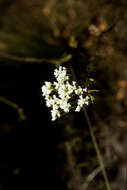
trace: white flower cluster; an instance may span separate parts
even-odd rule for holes
[[[84,94],[88,93],[87,92],[87,88],[81,88],[81,86],[78,86],[75,81],[72,81],[72,83],[69,82],[69,76],[67,76],[67,71],[65,67],[60,66],[59,69],[55,69],[54,74],[56,81],[52,83],[50,82],[45,82],[45,85],[42,86],[42,94],[45,98],[47,107],[52,107],[51,113],[53,121],[60,117],[62,112],[69,112],[71,108],[72,110],[72,105],[71,100],[75,98],[76,96],[75,101],[77,101],[77,104],[75,110],[77,112],[79,112],[85,103],[87,106],[89,103],[89,97],[86,95],[84,99]]]

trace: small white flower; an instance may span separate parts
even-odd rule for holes
[[[51,88],[52,87],[52,83],[51,82],[47,82],[46,80],[45,85],[47,88]]]
[[[89,101],[88,103],[89,97],[87,95],[84,99],[83,97],[82,94],[80,97],[79,95],[78,104],[81,108],[84,104],[88,105]]]
[[[89,98],[90,100],[89,96],[86,96],[85,99],[85,104],[88,105],[89,103]]]
[[[45,95],[45,99],[46,101],[50,99],[52,97],[49,95]]]
[[[81,108],[80,106],[77,106],[75,110],[75,112],[80,112]]]
[[[41,95],[46,96],[50,94],[51,94],[52,90],[53,90],[52,87],[52,83],[46,81],[45,83],[46,84],[42,86],[42,90],[43,94]]]
[[[76,91],[76,86],[75,85],[71,85],[68,81],[66,84],[66,85],[68,93],[68,94],[72,94],[74,91],[75,89]]]
[[[78,95],[82,95],[83,94],[83,90],[79,85],[78,87],[75,91],[75,94]]]
[[[65,81],[69,80],[69,77],[65,75],[62,74],[60,75],[55,79],[60,83],[63,84]]]
[[[82,107],[84,104],[84,100],[82,94],[80,97],[79,95],[78,104],[78,105]]]
[[[51,107],[52,105],[51,101],[49,100],[47,100],[46,103],[47,107]]]
[[[51,109],[52,121],[54,121],[58,118],[56,117],[60,117],[60,111],[56,109],[53,109],[52,111]]]
[[[75,86],[76,86],[76,81],[72,81],[72,85]]]
[[[53,84],[55,89],[56,89],[57,91],[60,86],[61,85],[57,82],[54,82]]]
[[[59,82],[57,83],[63,83],[68,80],[69,80],[69,77],[65,74],[67,74],[66,68],[61,66],[60,65],[59,69],[55,69],[54,73],[54,77],[55,76],[57,81]]]
[[[60,66],[59,69],[55,69],[54,74],[54,75],[56,78],[60,76],[66,76],[66,74],[67,72],[65,67]]]
[[[63,101],[61,100],[60,104],[60,108],[65,112],[69,112],[69,110],[71,106],[70,102],[69,104],[68,101],[66,99]]]
[[[87,92],[87,88],[84,88],[83,91],[86,92]]]
[[[56,104],[53,105],[53,110],[58,110],[59,108],[60,107]]]
[[[48,107],[52,107],[55,103],[54,99],[50,98],[49,97],[46,101],[47,108]]]
[[[69,112],[72,107],[71,102],[71,98],[73,97],[74,99],[75,95],[74,97],[75,93],[79,98],[75,99],[77,100],[77,107],[75,108],[75,112],[79,112],[85,103],[87,106],[89,103],[89,98],[88,96],[84,97],[84,93],[87,94],[87,88],[82,88],[82,87],[77,85],[76,81],[72,81],[72,83],[69,82],[69,76],[67,76],[67,71],[65,67],[60,66],[58,69],[55,69],[54,74],[56,81],[53,82],[53,84],[50,82],[45,81],[45,85],[42,86],[42,94],[45,98],[47,107],[51,107],[52,108],[51,112],[52,120],[53,121],[60,117],[61,115],[61,111],[64,112]]]

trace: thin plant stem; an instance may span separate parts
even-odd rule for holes
[[[48,63],[53,64],[58,67],[59,65],[59,63],[64,63],[68,61],[72,58],[72,55],[70,54],[67,55],[59,58],[60,59],[53,59],[41,58],[39,59],[31,57],[20,57],[13,55],[12,55],[5,53],[0,52],[0,58],[6,59],[12,61],[20,62],[23,63],[23,62],[26,63],[30,63],[28,64],[35,63],[40,64],[44,63]]]
[[[0,102],[2,102],[15,109],[16,109],[19,115],[19,118],[22,120],[26,120],[26,117],[24,113],[22,108],[20,107],[15,103],[9,100],[2,96],[0,96]]]
[[[92,125],[90,119],[88,115],[85,107],[83,107],[83,111],[88,124],[90,133],[94,147],[96,152],[99,164],[102,171],[103,176],[105,181],[105,183],[107,190],[110,190],[111,189],[110,186],[106,170],[105,169],[102,156],[98,145],[94,134],[94,129],[93,131]]]
[[[99,164],[104,178],[106,187],[107,190],[111,190],[108,178],[107,173],[104,166],[103,159],[101,153],[101,152],[97,143],[97,142],[94,132],[90,119],[88,115],[85,107],[83,107],[84,116],[85,116],[89,129],[92,141],[96,152]],[[72,73],[73,78],[77,81],[75,73],[72,66],[70,64],[70,68]]]

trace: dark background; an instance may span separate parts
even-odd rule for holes
[[[91,89],[99,89],[99,93],[94,93],[95,99],[95,103],[90,105],[87,110],[94,128],[95,134],[104,159],[104,163],[108,174],[112,190],[125,190],[127,187],[127,101],[126,96],[127,86],[127,3],[125,0],[117,1],[100,0],[78,1],[70,0],[66,1],[50,0],[45,1],[39,0],[33,0],[29,1],[21,0],[0,0],[0,190],[15,189],[44,189],[83,190],[87,189],[92,190],[102,190],[106,189],[101,172],[99,172],[87,187],[87,177],[94,173],[95,169],[99,167],[93,145],[90,136],[86,120],[83,113],[71,113],[52,123],[49,109],[45,106],[45,102],[41,94],[41,87],[44,81],[53,81],[53,70],[62,62],[59,60],[67,55],[72,55],[72,59],[62,64],[68,68],[70,63],[73,67],[79,81],[88,81],[90,77],[95,79],[96,83],[89,84]]]

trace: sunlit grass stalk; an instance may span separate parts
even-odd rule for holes
[[[108,178],[107,173],[105,169],[103,160],[99,146],[98,146],[96,138],[94,132],[90,119],[88,115],[85,107],[83,107],[83,110],[85,118],[86,118],[90,133],[93,144],[96,152],[99,164],[102,171],[103,176],[105,181],[106,188],[107,190],[111,190],[110,185]],[[72,76],[73,76],[75,80],[77,80],[76,77],[75,73],[72,66],[70,64],[71,73],[72,71]]]

